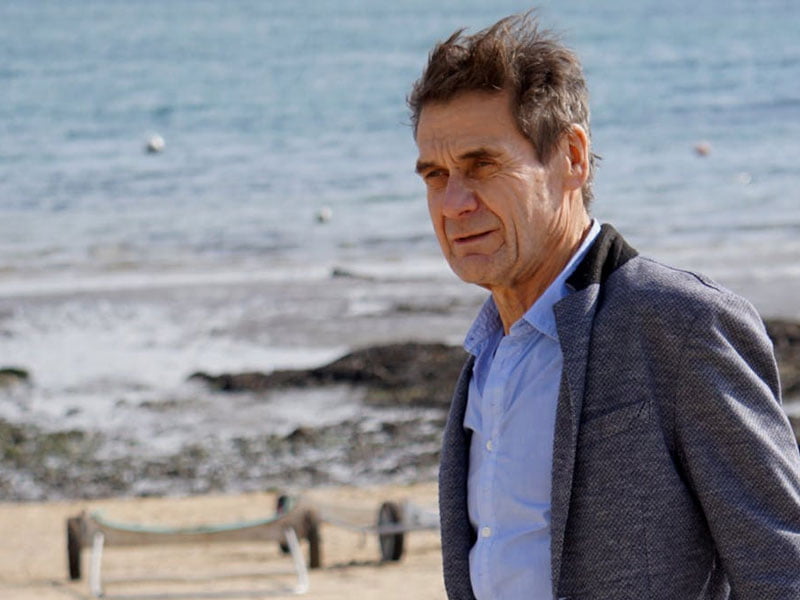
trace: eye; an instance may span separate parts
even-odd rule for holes
[[[479,159],[474,161],[471,167],[473,174],[478,176],[487,175],[491,174],[496,168],[496,164],[494,160],[488,159]]]
[[[423,179],[427,185],[436,185],[440,183],[446,179],[447,175],[447,171],[443,169],[430,169],[422,174]]]

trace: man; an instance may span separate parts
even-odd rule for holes
[[[610,225],[599,226],[588,214],[593,166],[586,87],[578,59],[528,16],[509,18],[471,37],[458,32],[435,48],[409,99],[419,156],[416,169],[426,184],[430,216],[443,253],[457,275],[492,292],[467,335],[465,346],[472,355],[458,382],[444,436],[440,473],[440,508],[445,583],[450,599],[713,599],[784,600],[800,597],[800,458],[792,432],[780,406],[778,377],[770,344],[758,315],[749,304],[704,277],[641,258]]]

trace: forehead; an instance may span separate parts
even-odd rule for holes
[[[443,152],[467,151],[471,148],[478,147],[494,148],[500,150],[506,147],[529,143],[519,130],[511,110],[510,100],[507,93],[465,92],[446,102],[431,102],[422,108],[417,127],[416,140],[421,158]]]
[[[492,94],[484,92],[465,92],[446,102],[431,102],[422,107],[417,126],[417,146],[427,143],[433,140],[450,140],[469,137],[502,138],[519,132],[512,113],[508,94],[504,92]]]

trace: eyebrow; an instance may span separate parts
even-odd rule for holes
[[[473,160],[483,158],[495,158],[499,156],[499,152],[491,150],[487,148],[483,147],[479,147],[478,149],[472,150],[460,155],[458,158],[460,160]]]
[[[496,158],[500,153],[484,147],[480,147],[473,150],[468,151],[456,157],[460,161],[481,159],[482,158]],[[437,166],[436,163],[428,161],[417,161],[415,169],[416,174],[420,174],[426,170]]]
[[[435,166],[435,163],[427,161],[421,161],[417,160],[415,168],[415,173],[420,174],[425,171]]]

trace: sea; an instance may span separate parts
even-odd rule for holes
[[[314,367],[362,346],[411,340],[459,344],[485,293],[456,280],[443,263],[429,223],[423,186],[413,172],[416,153],[405,99],[433,44],[460,28],[476,31],[506,15],[534,10],[544,27],[557,31],[582,59],[591,92],[593,148],[600,156],[592,215],[613,224],[640,252],[676,266],[701,271],[750,299],[765,317],[800,318],[800,8],[795,0],[556,1],[386,0],[1,0],[0,19],[0,366],[27,370],[29,383],[0,388],[0,419],[49,431],[99,431],[108,438],[108,456],[130,451],[155,455],[174,452],[191,440],[254,436],[356,418],[362,411],[356,395],[339,392],[244,404],[186,383],[190,374]],[[53,496],[26,475],[1,473],[23,497]],[[178,419],[154,413],[147,407],[178,398],[187,408]]]

